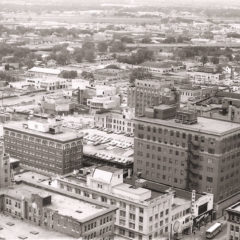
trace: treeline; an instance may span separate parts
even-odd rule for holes
[[[36,60],[39,60],[40,56],[37,55],[33,53],[27,48],[15,46],[3,43],[1,43],[0,46],[0,60],[1,62],[10,63],[19,63],[20,67],[22,66],[26,66],[29,68],[33,67],[34,66],[33,62]],[[2,59],[5,57],[7,56],[9,57],[5,60]]]
[[[186,48],[178,49],[176,53],[178,57],[182,59],[193,58],[197,56],[211,56],[218,57],[223,56],[228,57],[230,61],[233,60],[232,53],[233,55],[233,53],[232,49],[228,48],[222,49],[219,47],[184,47]]]
[[[154,53],[153,51],[146,48],[138,49],[136,53],[133,53],[129,56],[119,56],[117,57],[117,61],[122,63],[133,64],[135,65],[140,64],[146,61],[153,60],[154,60]]]

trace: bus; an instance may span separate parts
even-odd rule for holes
[[[211,239],[215,237],[220,231],[221,233],[222,227],[222,223],[216,222],[218,223],[216,223],[210,227],[210,228],[206,230],[206,237],[207,239]]]

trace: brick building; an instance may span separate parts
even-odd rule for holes
[[[240,190],[239,158],[240,154],[239,148],[240,144],[240,128],[239,124],[212,119],[203,118],[201,117],[197,118],[195,113],[179,111],[176,115],[175,120],[172,116],[168,118],[163,114],[156,113],[150,117],[139,117],[135,119],[134,168],[134,173],[141,173],[142,177],[149,180],[184,189],[195,190],[199,192],[208,192],[214,194],[214,200],[217,201],[227,198]],[[157,111],[165,111],[165,109],[154,109]]]
[[[61,122],[54,120],[38,119],[25,122],[10,122],[4,126],[4,140],[6,153],[9,153],[13,157],[19,159],[22,164],[33,169],[57,174],[65,174],[71,172],[75,169],[80,169],[82,162],[82,154],[83,150],[82,137],[75,132],[69,130],[67,131],[61,128]]]
[[[128,92],[128,106],[130,107],[134,107],[136,116],[140,116],[143,115],[146,107],[151,107],[156,106],[163,102],[164,100],[163,96],[166,96],[170,94],[167,92],[165,92],[166,88],[170,88],[172,85],[172,81],[158,80],[135,80],[135,87],[129,87]]]
[[[91,239],[108,240],[113,239],[114,221],[116,207],[106,205],[82,198],[73,194],[70,196],[61,194],[61,191],[54,189],[54,192],[49,186],[43,187],[31,185],[21,182],[11,188],[7,188],[0,190],[0,212],[42,227],[68,235],[76,238],[80,238],[84,240]]]

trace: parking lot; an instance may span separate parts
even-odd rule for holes
[[[10,216],[7,216],[2,213],[0,215],[0,239],[3,240],[45,240],[49,239],[60,240],[71,240],[76,239],[60,233],[59,233],[47,230],[43,228],[30,224],[18,219],[14,218]]]
[[[95,129],[90,129],[82,131],[84,135],[84,145],[83,152],[89,156],[91,156],[117,163],[123,164],[127,164],[133,162],[133,155],[134,139],[131,137],[124,136],[123,134],[119,134],[109,133]]]

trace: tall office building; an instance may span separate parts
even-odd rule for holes
[[[212,119],[197,117],[196,112],[182,111],[175,112],[173,106],[161,105],[152,109],[147,109],[144,117],[137,117],[135,120],[135,130],[134,173],[141,173],[142,177],[149,180],[184,189],[195,190],[199,192],[209,192],[214,194],[214,200],[217,201],[226,198],[240,190],[240,159],[239,161],[240,152],[239,148],[240,144],[240,125],[235,123]]]
[[[27,123],[23,122],[10,122],[4,126],[4,139],[6,152],[10,154],[10,156],[14,157],[20,160],[21,164],[33,169],[57,174],[65,174],[81,167],[82,163],[82,155],[83,149],[82,136],[78,135],[76,132],[62,129],[61,122],[54,120],[38,119],[29,121]]]
[[[151,107],[156,106],[165,101],[164,96],[168,96],[170,89],[169,89],[172,85],[172,81],[158,80],[135,80],[135,87],[130,87],[128,90],[128,106],[130,107],[134,107],[135,109],[135,116],[139,116],[143,115],[146,107]],[[168,89],[169,91],[165,90]]]
[[[8,187],[11,183],[11,173],[10,162],[9,155],[5,153],[4,148],[4,146],[2,142],[0,145],[0,188],[3,188]]]

